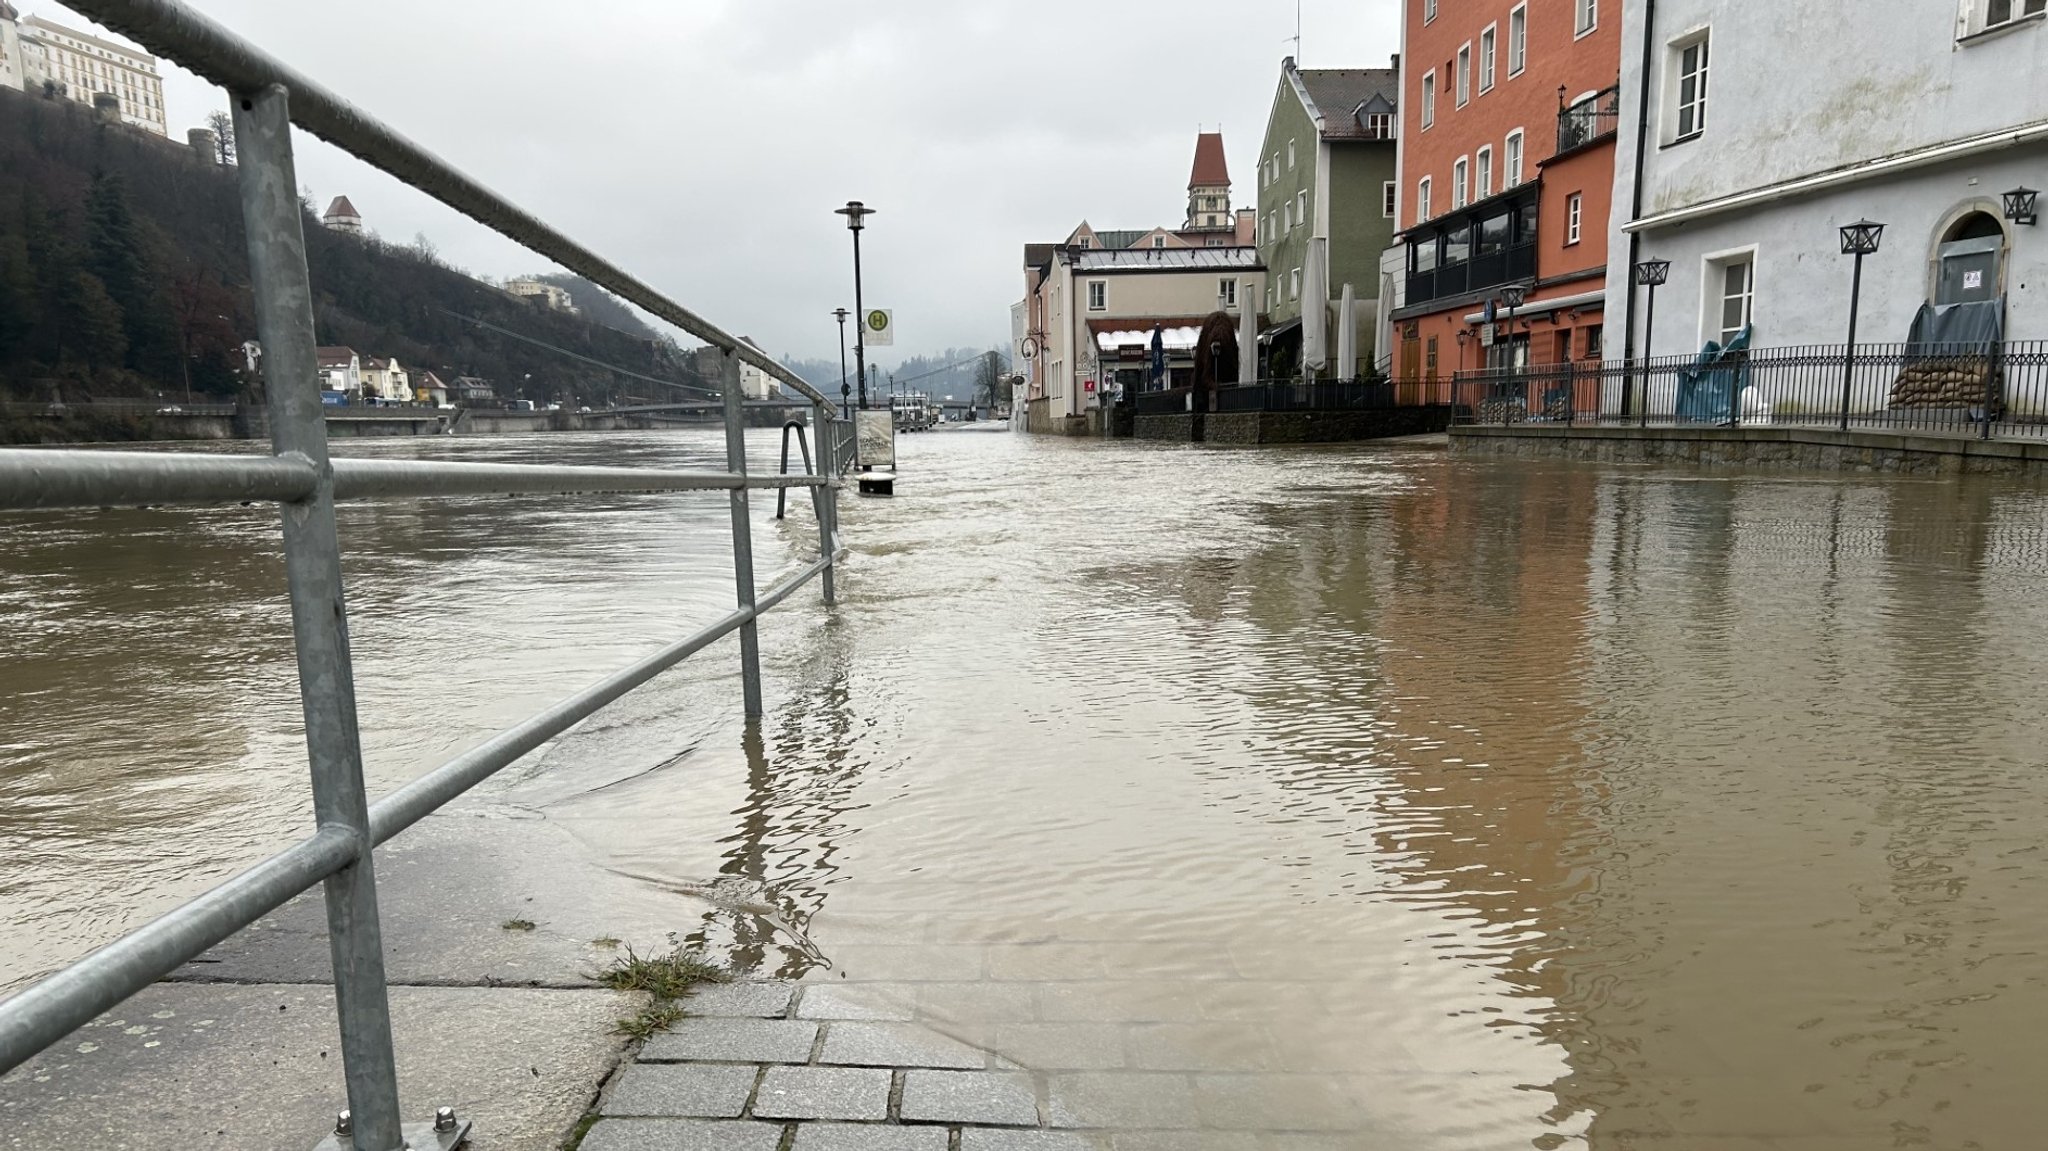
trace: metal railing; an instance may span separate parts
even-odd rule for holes
[[[1224,386],[1217,390],[1215,410],[1220,412],[1358,411],[1391,409],[1396,404],[1393,386],[1385,381],[1362,380],[1274,380],[1245,385]]]
[[[1900,343],[1753,348],[1712,358],[1688,356],[1499,368],[1455,373],[1449,389],[1460,422],[1503,424],[1526,422],[1714,426],[1764,425],[2048,439],[2048,341],[1959,344]]]
[[[1619,120],[1619,86],[1610,87],[1567,107],[1560,107],[1557,123],[1557,139],[1553,158],[1576,150],[1617,131]]]
[[[174,0],[73,0],[73,8],[229,90],[234,120],[251,279],[268,388],[273,450],[271,455],[0,449],[0,510],[259,501],[279,502],[316,826],[313,835],[0,1003],[0,1073],[4,1073],[312,886],[324,883],[350,1122],[336,1132],[340,1145],[363,1151],[399,1151],[409,1134],[423,1146],[451,1147],[468,1129],[413,1129],[401,1124],[372,849],[628,692],[727,635],[739,633],[744,709],[753,718],[763,711],[756,619],[817,576],[829,605],[838,554],[838,457],[851,445],[851,424],[833,418],[832,401],[772,359],[627,274],[312,82]],[[314,320],[292,135],[296,124],[720,349],[726,471],[330,459],[317,381]],[[372,804],[365,792],[336,517],[338,501],[370,497],[621,491],[725,491],[730,498],[736,610],[526,720]],[[748,475],[740,371],[744,360],[805,397],[812,407],[820,459],[814,475]],[[810,488],[820,539],[818,557],[766,591],[756,590],[750,529],[750,489]]]

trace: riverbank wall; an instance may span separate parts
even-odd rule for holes
[[[2048,478],[2048,440],[1980,439],[1966,435],[1915,434],[1764,425],[1736,427],[1627,427],[1489,426],[1472,425],[1450,429],[1450,450],[1458,455],[1524,459],[1560,459],[1633,464],[1675,464],[1711,468],[1922,474],[1977,474]]]
[[[1187,412],[1136,416],[1134,427],[1135,438],[1165,442],[1226,444],[1244,446],[1349,442],[1440,433],[1450,426],[1451,408],[1438,406],[1396,408],[1366,411],[1236,412]]]

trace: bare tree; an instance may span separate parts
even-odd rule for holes
[[[215,110],[208,118],[209,127],[216,135],[220,163],[231,166],[236,164],[237,158],[233,119],[226,110]]]

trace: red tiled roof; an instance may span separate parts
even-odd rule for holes
[[[1216,185],[1226,185],[1230,183],[1221,133],[1199,133],[1189,187]]]
[[[352,217],[360,219],[359,214],[347,197],[343,195],[335,198],[326,213],[326,218],[341,217]]]

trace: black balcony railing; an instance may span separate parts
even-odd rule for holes
[[[2048,342],[2010,342],[1996,345],[1870,344],[1757,348],[1707,361],[1695,356],[1587,362],[1458,372],[1450,382],[1449,397],[1461,422],[1504,424],[1528,422],[1714,426],[1777,425],[2048,439]]]
[[[1557,142],[1554,156],[1575,151],[1617,131],[1619,116],[1619,86],[1605,89],[1574,104],[1560,108],[1557,129]]]
[[[1536,269],[1536,244],[1531,240],[1429,270],[1413,272],[1408,277],[1405,304],[1412,305],[1482,291],[1505,284],[1532,279]]]

